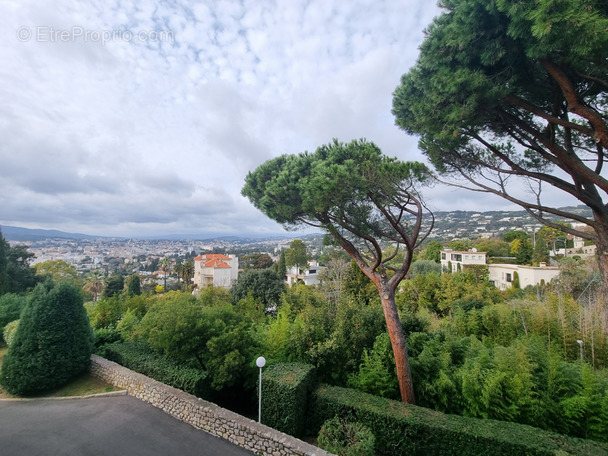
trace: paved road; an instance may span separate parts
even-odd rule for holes
[[[17,401],[0,401],[0,455],[29,456],[74,455],[78,456],[99,455],[115,456],[119,455],[142,456],[166,455],[187,456],[251,456],[252,453],[171,417],[155,407],[130,396],[116,396],[82,399]]]

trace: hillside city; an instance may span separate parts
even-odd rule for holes
[[[293,239],[300,238],[305,240],[310,258],[317,258],[322,252],[323,234],[286,234],[282,236],[270,236],[266,238],[238,237],[229,237],[198,240],[192,239],[146,239],[79,236],[63,233],[64,237],[26,234],[27,230],[14,234],[12,230],[3,229],[3,236],[13,245],[27,245],[29,251],[36,255],[31,264],[52,260],[63,260],[73,265],[83,272],[93,269],[105,269],[109,272],[116,271],[120,265],[127,272],[153,272],[162,257],[174,257],[191,258],[203,252],[211,252],[233,254],[237,257],[254,253],[266,253],[276,261],[281,251],[287,248]],[[451,212],[436,212],[434,228],[427,239],[445,242],[464,239],[494,238],[513,230],[522,230],[531,234],[543,226],[523,211],[495,211],[489,212],[449,211]],[[580,206],[574,210],[584,214],[589,210]]]

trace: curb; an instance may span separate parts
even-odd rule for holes
[[[0,398],[0,402],[39,401],[57,401],[66,400],[83,399],[87,399],[104,397],[127,396],[127,390],[120,390],[116,391],[80,396],[51,397],[27,398]]]

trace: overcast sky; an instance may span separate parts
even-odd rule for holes
[[[109,1],[56,0],[52,1],[0,0],[0,211],[0,224],[98,234],[128,236],[178,233],[215,234],[278,233],[283,229],[255,209],[240,193],[246,173],[274,156],[313,150],[335,137],[344,142],[363,137],[378,144],[385,154],[404,160],[421,160],[416,139],[396,128],[391,112],[392,94],[402,75],[415,63],[424,29],[440,11],[433,0],[387,1],[314,0],[310,1]],[[435,210],[489,210],[512,207],[499,198],[435,187],[427,192],[427,200]]]

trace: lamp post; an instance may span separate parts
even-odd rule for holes
[[[260,369],[259,378],[259,399],[258,422],[261,423],[261,411],[262,389],[262,368],[265,366],[266,362],[265,358],[260,356],[256,360],[256,364],[259,368]]]
[[[584,350],[583,346],[584,344],[583,340],[577,340],[578,345],[579,343],[580,349],[580,360],[583,361],[584,357]]]

